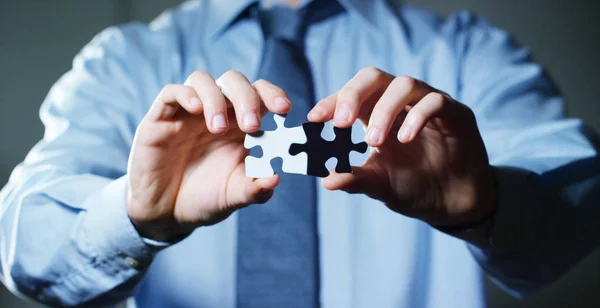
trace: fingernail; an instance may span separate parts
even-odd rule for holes
[[[412,133],[412,128],[407,124],[403,124],[401,128],[400,129],[399,135],[400,137],[400,141],[407,142],[405,141],[409,141]]]
[[[350,119],[350,113],[348,107],[343,105],[340,105],[336,110],[334,116],[334,121],[339,122],[348,122]]]
[[[381,138],[381,135],[378,128],[374,127],[370,127],[368,130],[367,135],[367,141],[368,141],[373,144],[377,144]]]
[[[200,99],[196,97],[192,97],[190,101],[191,104],[195,106],[197,106],[201,105],[201,103]]]
[[[290,105],[291,107],[291,103],[287,98],[281,97],[277,97],[275,100],[276,105],[280,108],[288,108]]]
[[[249,112],[247,113],[245,113],[242,120],[245,127],[256,127],[260,126],[259,121],[259,120],[256,114]]]
[[[225,118],[223,114],[218,114],[213,117],[213,128],[220,129],[226,128],[227,126]]]

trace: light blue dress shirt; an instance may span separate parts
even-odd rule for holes
[[[587,221],[598,218],[598,170],[592,136],[579,120],[563,118],[563,101],[541,68],[530,61],[528,51],[515,45],[506,34],[467,12],[459,12],[446,19],[414,7],[377,0],[339,0],[349,12],[311,27],[306,38],[307,55],[312,67],[318,98],[339,90],[360,69],[371,65],[396,75],[407,75],[423,80],[469,106],[474,112],[498,180],[498,210],[488,222],[474,229],[445,234],[417,220],[394,213],[379,202],[364,196],[319,190],[318,206],[320,246],[321,302],[323,307],[485,307],[484,271],[514,296],[523,296],[560,276],[597,245],[597,230]],[[217,77],[228,69],[238,70],[253,80],[260,62],[262,35],[258,25],[250,19],[227,26],[251,1],[206,0],[189,2],[162,15],[151,24],[133,23],[105,30],[90,42],[74,60],[73,69],[57,82],[42,105],[41,118],[46,128],[44,137],[15,170],[1,194],[0,257],[2,280],[11,291],[47,304],[114,304],[135,294],[138,307],[235,307],[236,214],[215,226],[199,228],[184,241],[171,246],[142,239],[131,224],[124,209],[128,158],[137,125],[164,84],[181,83],[195,70],[205,70]]]

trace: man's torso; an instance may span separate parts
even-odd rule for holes
[[[321,301],[323,307],[480,307],[485,303],[482,273],[463,242],[434,230],[422,222],[396,214],[380,203],[364,196],[325,191],[319,184],[318,200]],[[340,16],[311,27],[306,38],[306,55],[310,61],[317,98],[322,98],[337,91],[362,68],[374,66],[395,75],[408,75],[422,80],[460,100],[461,46],[453,31],[458,31],[463,15],[445,23],[429,13],[409,7],[394,9],[381,1],[372,1],[367,8],[371,11],[360,13],[360,6]],[[152,66],[151,74],[143,72],[147,88],[140,92],[139,100],[150,104],[162,86],[169,83],[182,83],[193,70],[206,70],[216,78],[229,69],[238,70],[251,80],[255,79],[261,57],[262,35],[257,23],[250,20],[240,21],[228,28],[219,28],[230,9],[215,1],[191,2],[161,17],[148,28],[140,25],[126,26],[125,33],[144,51],[142,55]],[[158,254],[141,285],[136,298],[140,307],[156,306],[183,307],[235,307],[236,214],[217,225],[198,229],[189,238]],[[364,133],[362,127],[355,123],[355,140],[362,140]],[[353,163],[360,162],[365,156],[352,154]],[[332,129],[326,129],[327,138],[333,138]]]

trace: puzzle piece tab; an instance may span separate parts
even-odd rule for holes
[[[251,156],[247,156],[245,160],[246,172],[246,176],[255,178],[268,177],[275,173],[271,166],[271,160],[278,157],[282,158],[283,162],[282,167],[283,172],[307,175],[307,167],[308,157],[306,153],[293,156],[289,154],[290,145],[294,143],[307,143],[307,138],[302,126],[288,128],[284,126],[285,117],[275,114],[273,117],[278,128],[273,131],[261,131],[251,134],[247,134],[244,143],[245,148],[250,149],[256,146],[260,146],[264,155],[259,158]]]
[[[325,177],[330,174],[325,165],[326,161],[333,157],[337,158],[337,164],[335,170],[338,173],[347,173],[352,172],[349,156],[351,151],[356,151],[361,153],[365,153],[368,147],[365,142],[354,144],[351,137],[352,128],[334,128],[334,132],[336,136],[333,141],[324,140],[321,136],[321,132],[324,127],[324,123],[315,123],[307,122],[302,125],[307,140],[304,144],[296,143],[291,144],[288,152],[292,155],[297,155],[308,154],[308,161],[306,174],[321,177]]]

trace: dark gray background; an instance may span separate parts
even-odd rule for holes
[[[62,0],[57,1],[23,0],[0,0],[0,187],[6,182],[13,167],[21,161],[27,152],[42,135],[42,126],[37,116],[39,106],[52,83],[69,68],[74,55],[96,33],[107,26],[132,20],[149,21],[163,9],[181,1],[173,0]],[[600,0],[409,0],[408,2],[426,7],[445,15],[462,8],[466,8],[486,17],[494,24],[509,31],[521,42],[532,49],[537,60],[546,67],[563,91],[568,103],[567,107],[570,115],[582,118],[599,130],[600,126]],[[600,307],[600,250],[585,260],[562,279],[541,292],[522,302],[515,300],[489,282],[490,307]],[[0,307],[34,307],[17,300],[0,287]]]

